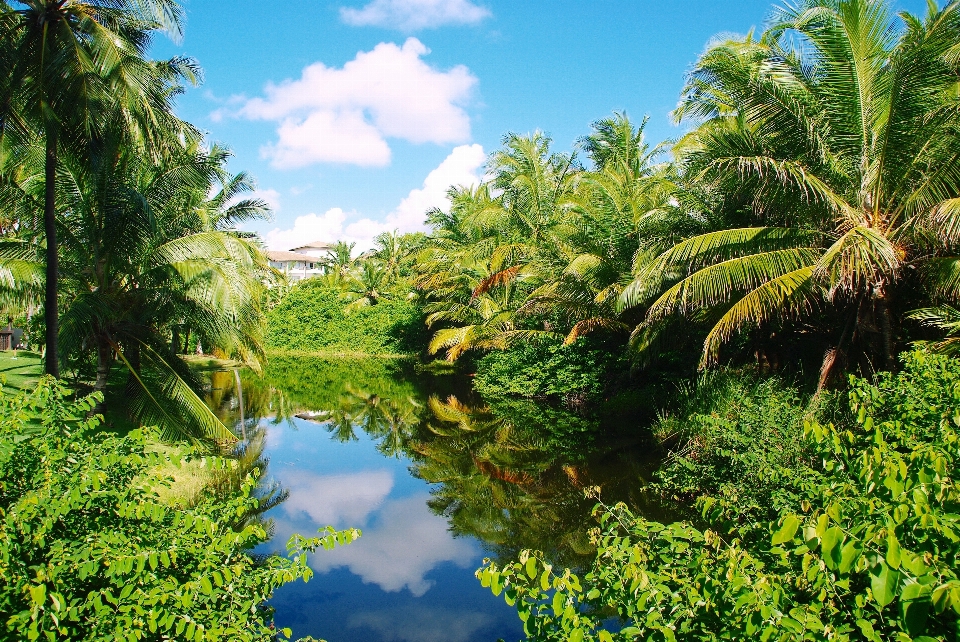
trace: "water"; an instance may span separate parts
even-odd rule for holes
[[[364,536],[346,547],[314,553],[309,563],[317,575],[308,583],[298,582],[279,589],[271,602],[277,626],[292,628],[295,638],[309,636],[334,642],[487,642],[522,639],[522,627],[514,609],[482,587],[473,574],[486,557],[507,560],[526,547],[544,551],[557,563],[575,567],[589,562],[592,501],[584,496],[586,486],[601,486],[604,499],[643,506],[644,462],[651,461],[649,443],[631,420],[620,417],[613,422],[581,417],[547,406],[516,400],[493,403],[471,396],[468,381],[417,374],[410,365],[377,361],[332,361],[273,357],[262,378],[251,373],[213,372],[209,403],[267,461],[267,479],[287,492],[286,499],[264,514],[273,522],[274,537],[257,552],[283,551],[291,533],[312,534],[324,526],[361,528]]]

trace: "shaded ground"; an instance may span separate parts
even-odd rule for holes
[[[0,381],[5,386],[23,390],[33,388],[41,377],[43,370],[43,361],[38,353],[20,350],[22,351],[0,351]]]

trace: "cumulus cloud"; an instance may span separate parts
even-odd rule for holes
[[[492,623],[492,619],[489,615],[477,612],[449,611],[427,608],[420,605],[410,608],[382,610],[356,613],[349,618],[348,625],[352,628],[368,628],[377,633],[383,642],[468,642],[475,638],[475,634]]]
[[[344,224],[347,217],[346,213],[340,208],[331,208],[321,215],[313,213],[295,218],[293,227],[288,229],[274,228],[262,236],[269,250],[287,250],[314,241],[333,241],[342,237]]]
[[[476,556],[476,551],[469,541],[452,537],[445,519],[432,513],[426,504],[429,495],[420,495],[385,502],[372,526],[364,528],[362,537],[354,543],[311,557],[310,564],[318,572],[325,572],[340,567],[346,567],[365,582],[376,584],[384,591],[393,592],[407,588],[416,598],[425,594],[434,583],[424,576],[441,563],[450,562],[461,568],[468,568]]]
[[[465,25],[478,23],[492,14],[488,9],[467,0],[374,0],[362,8],[343,7],[340,11],[343,21],[353,26],[375,26],[410,31],[449,25]]]
[[[296,218],[293,227],[287,229],[275,228],[264,235],[264,241],[271,250],[287,250],[307,242],[318,240],[332,242],[339,240],[357,243],[357,251],[362,252],[372,247],[374,238],[382,232],[397,230],[402,233],[426,230],[425,220],[427,211],[433,208],[448,209],[450,205],[446,192],[452,186],[474,186],[480,183],[482,177],[481,172],[486,157],[482,146],[478,144],[457,146],[426,178],[421,187],[414,189],[382,220],[375,220],[367,217],[349,222],[347,214],[340,208],[333,208],[320,215],[313,213]]]
[[[270,208],[274,212],[279,212],[281,209],[281,195],[276,189],[257,189],[238,196],[233,202],[238,202],[244,200],[251,200],[258,199],[264,201]]]
[[[370,52],[360,52],[340,69],[317,62],[305,68],[300,78],[266,86],[264,96],[248,99],[230,113],[236,117],[278,122],[277,140],[263,148],[262,152],[277,168],[294,168],[320,162],[330,162],[369,166],[386,166],[392,159],[387,138],[395,138],[417,143],[449,144],[468,140],[470,136],[470,119],[464,108],[473,92],[478,79],[462,64],[444,72],[430,66],[422,58],[430,52],[418,39],[410,38],[401,46],[391,43],[380,43]]]
[[[457,146],[439,166],[430,172],[421,187],[413,190],[381,221],[365,218],[349,224],[344,232],[346,236],[356,241],[362,250],[370,246],[374,237],[382,232],[396,230],[402,233],[426,230],[425,215],[428,210],[435,208],[446,210],[451,205],[446,193],[451,186],[474,186],[480,183],[481,179],[480,171],[485,161],[486,156],[480,144]]]
[[[339,527],[364,523],[369,515],[380,506],[393,488],[394,480],[390,470],[376,470],[349,474],[322,476],[300,470],[284,476],[283,484],[290,494],[288,498],[282,505],[282,509],[293,521],[308,517],[313,524],[321,526],[332,525]]]

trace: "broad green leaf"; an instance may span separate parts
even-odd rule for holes
[[[796,515],[789,515],[784,518],[780,529],[773,535],[772,544],[777,546],[787,542],[792,541],[801,524],[801,520]]]
[[[881,607],[885,607],[895,599],[900,579],[900,572],[891,568],[885,563],[881,562],[870,570],[871,582],[871,587],[874,599]]]

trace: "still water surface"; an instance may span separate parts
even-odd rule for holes
[[[592,500],[584,498],[584,487],[600,485],[607,500],[643,504],[644,461],[650,460],[647,444],[622,417],[619,426],[523,400],[491,402],[471,396],[468,383],[453,377],[428,377],[401,363],[273,357],[262,378],[251,373],[213,372],[209,404],[268,461],[266,483],[279,484],[287,498],[264,514],[274,523],[274,537],[257,552],[283,551],[291,533],[310,535],[325,526],[361,528],[363,537],[346,547],[314,553],[310,562],[317,575],[308,583],[299,582],[279,589],[271,602],[277,626],[292,628],[295,638],[311,636],[334,642],[490,642],[524,637],[515,610],[481,586],[473,574],[485,557],[509,559],[524,547],[543,550],[558,563],[575,566],[589,560]]]

